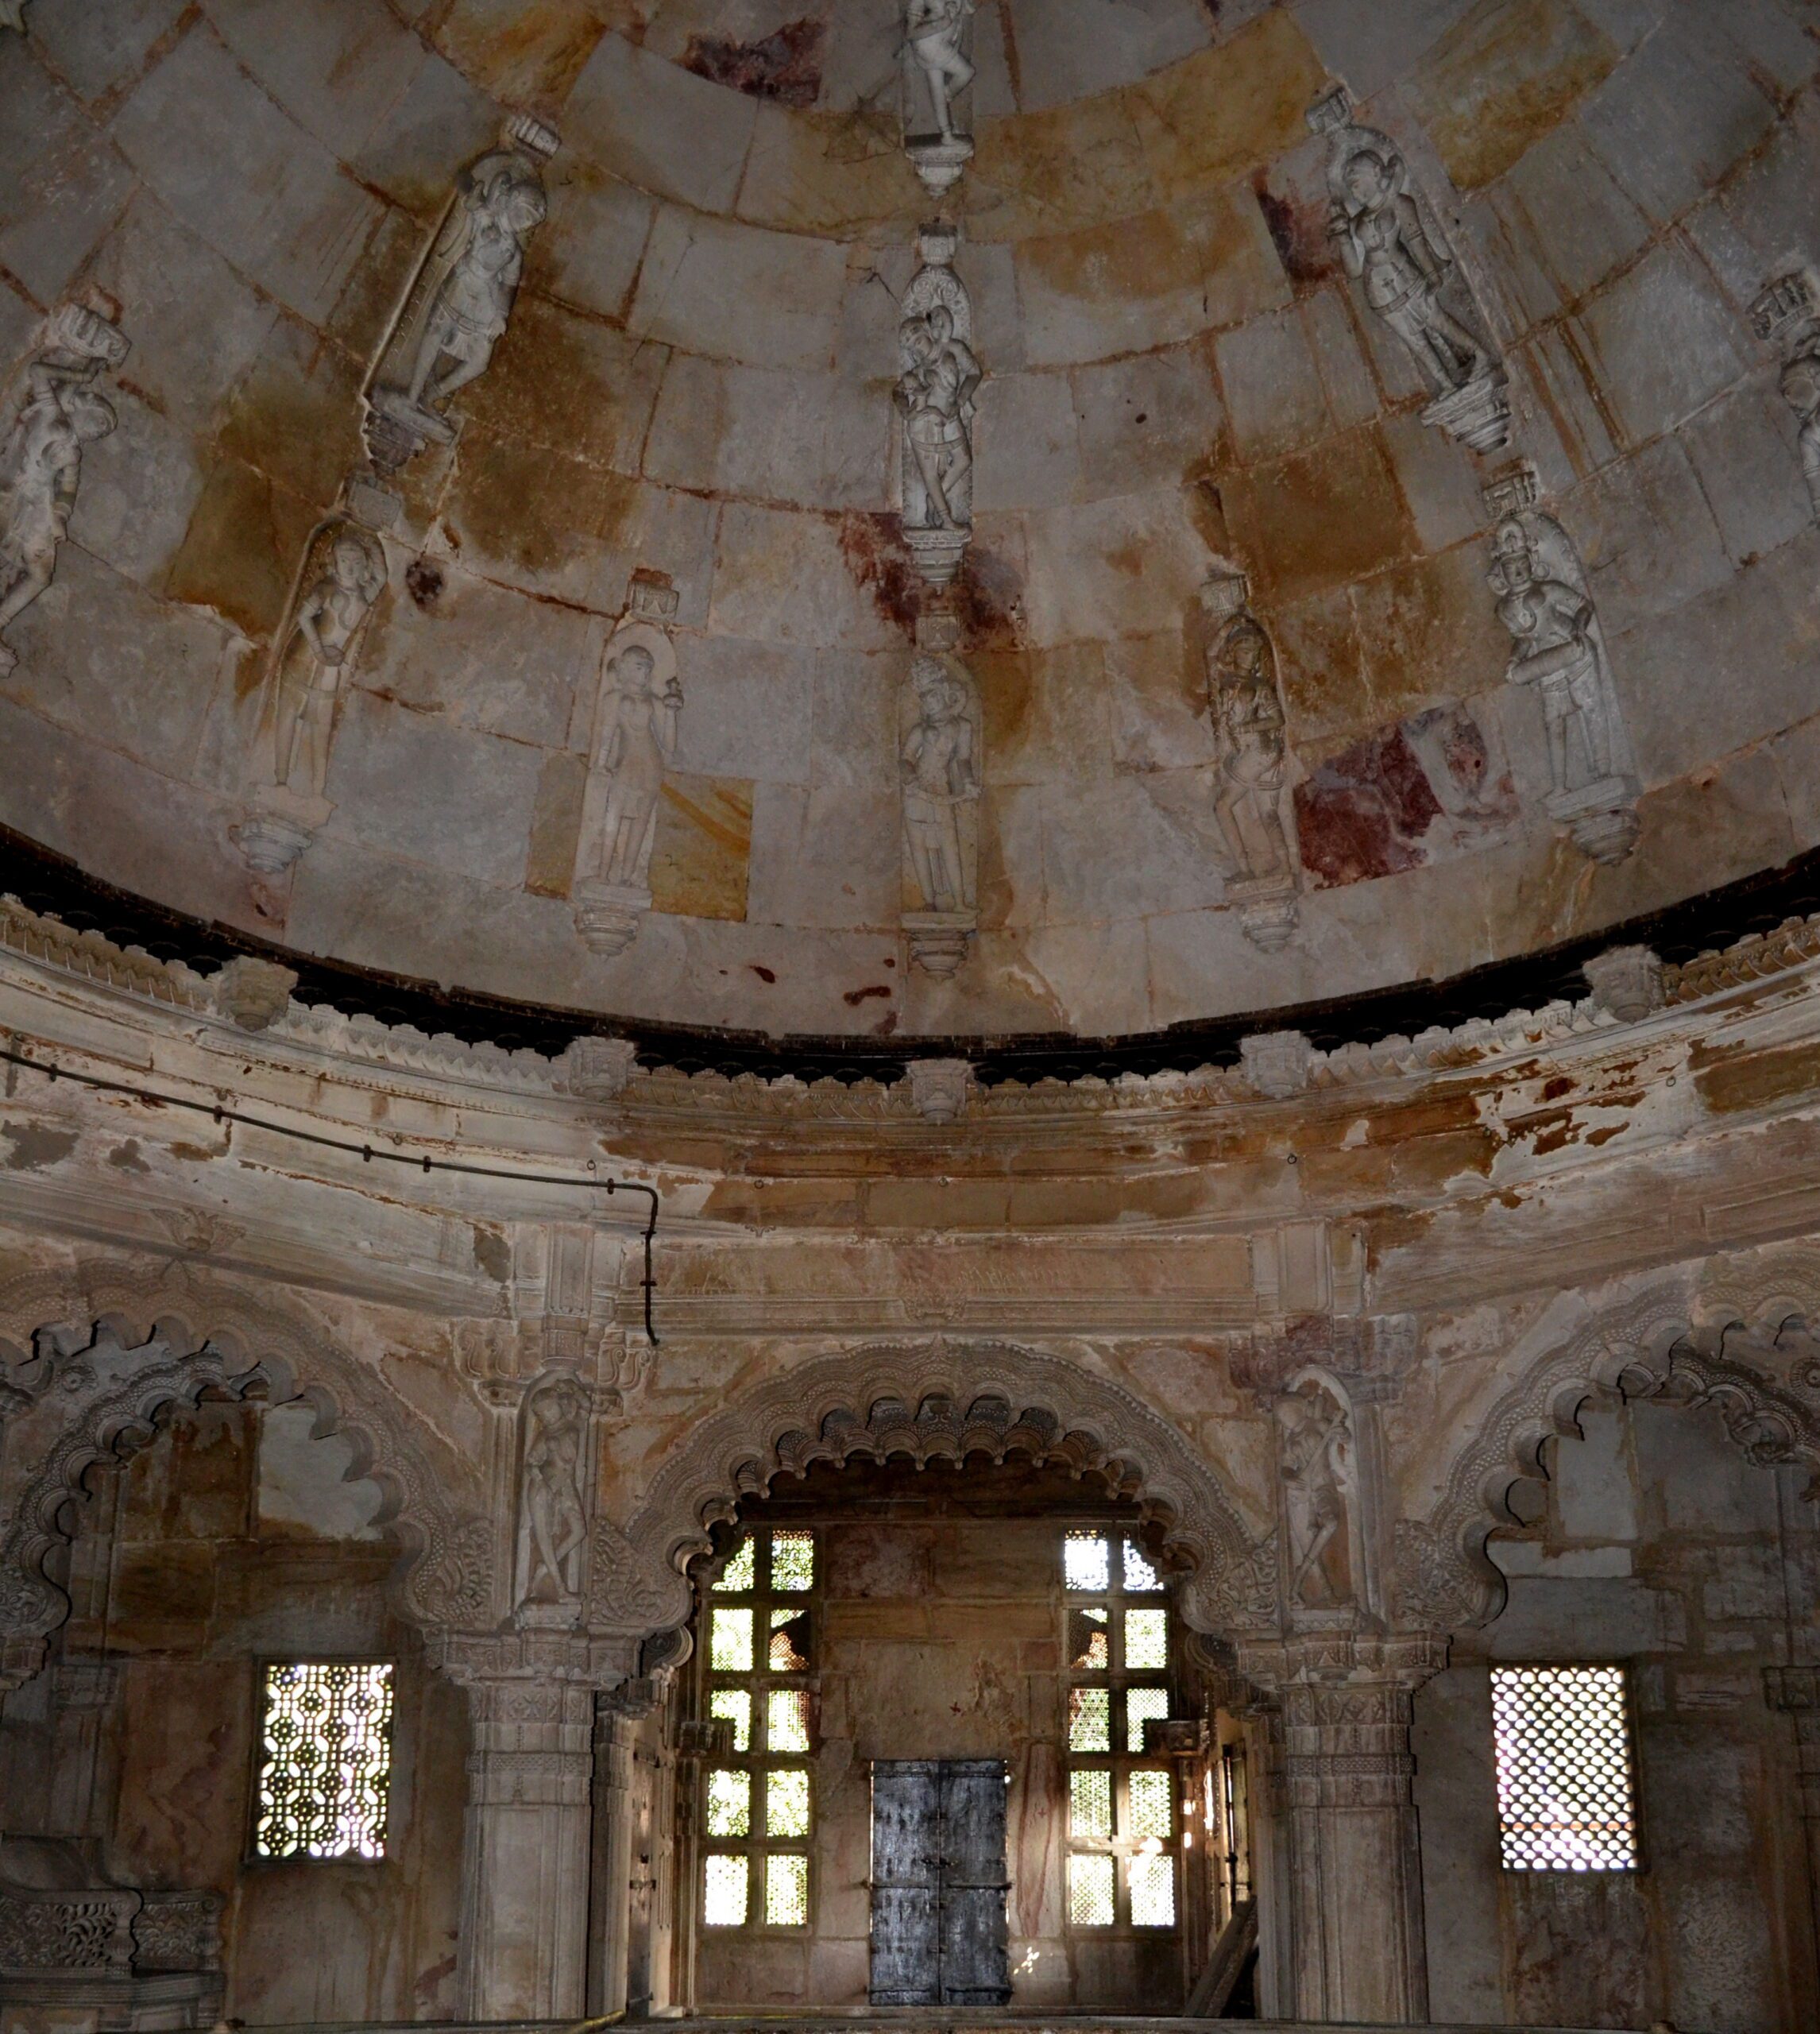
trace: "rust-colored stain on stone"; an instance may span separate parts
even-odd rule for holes
[[[1408,515],[1386,453],[1375,429],[1367,428],[1334,439],[1270,466],[1234,472],[1223,478],[1222,490],[1232,527],[1272,598],[1285,602],[1362,579],[1397,563],[1415,547]]]
[[[763,38],[745,41],[698,33],[691,35],[682,60],[682,68],[716,83],[797,109],[812,107],[819,93],[825,24],[810,17],[790,21]]]
[[[839,539],[842,558],[855,582],[869,594],[878,613],[888,624],[912,636],[921,603],[920,584],[899,534],[895,518],[879,514],[848,511],[840,519]]]
[[[315,519],[307,502],[274,485],[265,474],[237,459],[219,456],[211,464],[180,547],[169,569],[166,590],[173,600],[214,609],[255,638],[268,638],[278,628],[290,594],[292,571],[307,540]]]
[[[484,0],[453,0],[437,32],[437,41],[446,55],[470,79],[489,90],[503,104],[555,110],[562,103],[608,26],[597,0],[530,0],[531,3],[503,8]]]
[[[524,887],[533,894],[561,898],[570,895],[588,775],[585,758],[570,752],[557,752],[547,756],[541,767],[531,826]]]
[[[1268,172],[1261,168],[1254,176],[1252,188],[1265,225],[1285,271],[1293,284],[1311,287],[1327,280],[1339,271],[1328,231],[1328,211],[1324,205],[1304,200],[1296,193],[1273,190]]]
[[[663,784],[650,872],[654,909],[674,915],[736,921],[746,917],[754,785],[748,780],[682,775],[669,777]]]
[[[1616,46],[1568,0],[1482,0],[1437,42],[1416,73],[1412,90],[1428,132],[1457,188],[1475,189],[1504,173],[1537,141],[1567,118],[1577,104],[1607,77],[1620,60]]]
[[[1820,1083],[1820,1046],[1810,1045],[1756,1050],[1697,1046],[1690,1061],[1698,1092],[1706,1106],[1716,1114],[1732,1114],[1757,1109],[1810,1092]]]

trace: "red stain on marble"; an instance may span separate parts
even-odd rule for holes
[[[682,60],[683,68],[714,83],[791,107],[806,109],[813,106],[819,94],[825,24],[808,18],[786,23],[769,36],[748,42],[698,34],[691,36]]]
[[[1261,170],[1254,176],[1253,190],[1265,224],[1285,273],[1293,284],[1313,285],[1325,280],[1339,272],[1327,231],[1327,215],[1324,209],[1292,193],[1273,190],[1265,172]]]
[[[892,626],[913,636],[920,603],[920,585],[892,517],[850,511],[841,516],[839,540],[844,560],[857,585],[869,594],[879,615]]]

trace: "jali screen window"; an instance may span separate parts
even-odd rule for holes
[[[254,1851],[259,1857],[379,1859],[385,1851],[392,1748],[392,1669],[389,1663],[287,1662],[269,1664],[265,1669]]]
[[[801,1929],[809,1920],[810,1846],[815,1806],[810,1756],[818,1566],[815,1535],[806,1528],[754,1531],[740,1543],[706,1595],[705,1684],[707,1715],[732,1724],[732,1758],[705,1771],[701,1792],[703,1924],[710,1928]]]
[[[1173,1773],[1166,1763],[1144,1757],[1145,1723],[1169,1717],[1173,1625],[1163,1580],[1134,1534],[1076,1528],[1063,1538],[1065,1655],[1068,1672],[1068,1919],[1074,1928],[1171,1928],[1177,1923],[1179,1831]]]

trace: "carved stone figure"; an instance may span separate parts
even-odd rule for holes
[[[1800,422],[1799,442],[1804,475],[1817,516],[1820,515],[1820,292],[1810,273],[1798,270],[1776,279],[1766,287],[1751,307],[1753,324],[1760,339],[1781,347],[1784,355],[1779,380],[1780,391]]]
[[[1536,689],[1544,719],[1553,787],[1548,809],[1592,859],[1609,864],[1623,860],[1636,843],[1637,792],[1603,637],[1583,569],[1563,526],[1536,508],[1537,489],[1534,469],[1522,462],[1494,478],[1484,491],[1487,506],[1501,516],[1492,535],[1488,581],[1497,598],[1497,613],[1514,643],[1506,674],[1509,682]]]
[[[906,686],[904,718],[907,724],[900,748],[906,898],[911,904],[904,920],[912,960],[931,974],[945,977],[958,969],[977,922],[977,814],[980,794],[977,704],[970,681],[953,660],[925,652],[914,657]]]
[[[24,9],[27,0],[0,0],[0,29],[10,29],[23,35],[27,32],[24,16]]]
[[[929,226],[918,235],[922,265],[903,299],[899,328],[899,371],[894,397],[902,420],[902,522],[905,540],[924,579],[938,586],[953,582],[971,536],[975,397],[983,373],[973,350],[971,301],[951,265],[959,237],[951,227]]]
[[[975,149],[972,135],[958,116],[956,102],[967,93],[976,73],[968,52],[976,0],[907,0],[905,24],[905,146],[921,179],[932,194],[938,195],[954,184]]]
[[[617,954],[632,942],[643,915],[650,908],[649,871],[665,768],[675,753],[683,700],[674,645],[665,626],[676,613],[680,597],[666,580],[641,574],[633,579],[627,616],[616,629],[603,654],[573,891],[578,929],[592,950],[605,957]]]
[[[56,558],[77,499],[84,446],[107,435],[116,426],[115,411],[92,385],[103,369],[122,364],[129,346],[115,325],[95,309],[71,303],[60,307],[48,322],[41,347],[26,369],[26,392],[0,460],[0,632],[41,596],[52,582]],[[0,675],[14,668],[16,655],[0,640]]]
[[[461,172],[454,199],[415,282],[369,396],[368,443],[377,466],[393,472],[427,443],[452,443],[455,428],[439,408],[450,396],[485,373],[511,316],[530,236],[547,216],[547,200],[539,166],[559,145],[554,133],[522,115],[510,121],[499,145]]]
[[[1330,236],[1347,274],[1361,284],[1369,307],[1401,340],[1435,395],[1423,417],[1480,453],[1498,450],[1509,441],[1507,378],[1438,222],[1409,185],[1406,161],[1387,134],[1352,122],[1351,95],[1337,85],[1316,101],[1308,116],[1311,128],[1329,137]]]
[[[585,1390],[571,1379],[559,1379],[532,1391],[524,1404],[515,1599],[520,1610],[572,1605],[578,1615],[582,1585],[582,1564],[588,1536],[584,1479],[588,1405]]]
[[[1219,775],[1214,810],[1230,867],[1226,894],[1243,907],[1242,922],[1248,938],[1268,951],[1285,944],[1298,924],[1298,862],[1291,828],[1287,738],[1273,646],[1261,623],[1248,611],[1248,585],[1242,574],[1211,579],[1203,592],[1203,605],[1215,632],[1205,652],[1208,702],[1216,742]]]
[[[377,538],[349,520],[325,524],[311,539],[290,623],[281,636],[253,751],[253,788],[234,838],[249,867],[263,873],[280,873],[297,859],[333,811],[326,792],[329,756],[340,704],[354,675],[360,640],[374,604],[387,583],[386,556]]]
[[[1353,1436],[1347,1409],[1320,1381],[1309,1378],[1278,1401],[1276,1411],[1279,1436],[1279,1464],[1287,1531],[1288,1589],[1292,1607],[1316,1611],[1340,1608],[1355,1600],[1353,1521],[1358,1487]]]

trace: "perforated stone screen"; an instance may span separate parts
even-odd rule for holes
[[[1613,1666],[1524,1666],[1493,1669],[1491,1680],[1502,1857],[1505,1870],[1630,1872],[1638,1866],[1632,1756],[1623,1669]]]
[[[270,1664],[265,1672],[263,1743],[255,1848],[260,1856],[380,1858],[384,1855],[389,1782],[392,1689],[390,1664],[294,1663]]]

